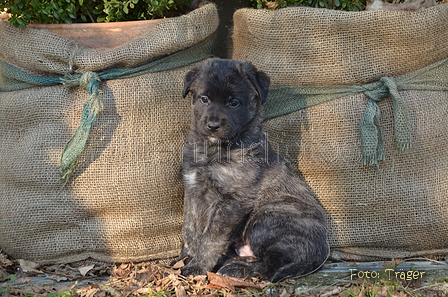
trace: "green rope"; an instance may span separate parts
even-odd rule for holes
[[[60,76],[52,77],[41,77],[32,75],[20,70],[16,67],[5,62],[0,60],[0,91],[5,92],[14,91],[36,86],[46,86],[55,85],[60,83]]]
[[[404,103],[399,93],[397,83],[394,79],[387,77],[383,77],[375,84],[374,88],[363,92],[366,96],[370,98],[367,105],[366,110],[360,124],[360,130],[362,146],[363,165],[376,165],[381,161],[385,159],[384,144],[382,139],[382,135],[379,122],[380,114],[380,110],[376,102],[378,102],[388,95],[392,97],[392,104],[394,116],[394,129],[396,140],[396,147],[399,152],[412,147],[411,135]]]
[[[411,148],[411,134],[404,103],[399,91],[410,90],[448,91],[448,57],[428,66],[408,74],[395,78],[383,77],[379,81],[359,86],[312,86],[282,87],[270,89],[269,96],[265,106],[265,120],[291,113],[295,111],[357,93],[363,93],[370,98],[359,127],[361,136],[363,161],[363,165],[378,165],[378,162],[385,159],[384,145],[379,122],[380,112],[377,102],[390,95],[392,99],[394,116],[395,141],[398,152]],[[80,124],[74,134],[65,147],[61,157],[61,177],[64,182],[68,179],[76,166],[77,161],[85,146],[92,125],[100,108],[100,96],[98,90],[100,82],[105,80],[127,78],[147,73],[162,71],[186,66],[210,57],[211,50],[214,38],[210,37],[202,43],[190,48],[135,68],[123,68],[106,70],[99,73],[88,72],[83,74],[72,74],[64,76],[48,77],[39,77],[31,75],[7,63],[0,61],[0,91],[12,91],[39,85],[53,85],[62,83],[68,86],[79,86],[87,90],[89,97],[84,106]]]
[[[68,74],[64,76],[44,77],[35,76],[27,73],[8,63],[0,61],[0,91],[5,92],[18,90],[36,86],[46,86],[63,84],[69,87],[80,87],[86,90],[89,96],[84,105],[79,126],[65,146],[61,155],[60,162],[60,172],[61,180],[65,185],[75,169],[79,157],[84,150],[92,126],[101,107],[101,100],[99,90],[101,82],[107,80],[129,78],[149,73],[152,73],[181,68],[203,60],[212,57],[211,53],[214,45],[214,35],[212,35],[202,42],[194,46],[140,66],[133,68],[123,68],[109,69],[98,73],[92,72],[87,72],[79,74]]]
[[[60,162],[60,169],[61,179],[65,184],[75,169],[77,161],[84,149],[93,124],[100,109],[101,105],[99,90],[99,85],[101,82],[99,75],[93,72],[85,72],[76,80],[64,80],[65,84],[73,86],[74,84],[78,84],[82,88],[86,89],[89,96],[84,105],[79,126],[78,127],[73,135],[67,143],[61,155]]]
[[[303,109],[312,106],[333,100],[349,95],[363,93],[369,98],[365,112],[359,126],[361,138],[363,162],[364,165],[378,165],[378,162],[385,159],[384,145],[379,122],[380,112],[377,102],[390,95],[392,103],[394,118],[394,129],[396,149],[400,152],[412,147],[411,133],[407,117],[405,105],[399,91],[406,90],[448,91],[448,57],[421,69],[397,78],[383,77],[379,81],[359,86],[312,86],[282,87],[270,89],[269,95],[265,105],[264,119],[267,120]]]

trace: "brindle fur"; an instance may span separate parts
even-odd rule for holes
[[[183,248],[177,261],[184,259],[186,264],[181,270],[183,275],[200,275],[210,271],[229,276],[242,277],[260,276],[273,281],[308,273],[318,268],[327,259],[326,225],[323,211],[304,182],[294,176],[286,161],[270,148],[261,124],[262,105],[267,98],[270,78],[248,62],[218,59],[210,59],[190,71],[185,78],[184,97],[192,91],[192,125],[184,151],[183,170],[185,185]],[[246,245],[250,246],[254,256],[238,256],[235,251]]]

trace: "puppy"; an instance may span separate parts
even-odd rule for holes
[[[181,270],[182,275],[200,275],[210,271],[232,277],[261,277],[275,282],[284,278],[302,275],[318,269],[327,258],[329,251],[326,239],[326,225],[323,211],[304,182],[293,175],[285,160],[270,149],[262,128],[261,122],[262,106],[267,97],[270,81],[269,77],[248,62],[218,59],[209,59],[185,75],[183,97],[192,92],[192,122],[187,144],[183,153],[183,173],[185,184],[183,246],[180,256],[173,264],[183,259],[186,264]]]

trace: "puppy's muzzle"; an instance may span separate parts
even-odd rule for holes
[[[217,122],[216,122],[211,121],[206,124],[206,128],[213,133],[218,131],[221,127],[221,124]]]

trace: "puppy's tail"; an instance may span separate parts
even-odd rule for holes
[[[301,277],[315,272],[323,266],[330,254],[330,249],[328,244],[325,240],[325,245],[315,245],[311,252],[306,253],[307,257],[303,258],[296,255],[295,259],[291,259],[287,256],[292,255],[292,251],[284,250],[275,250],[264,254],[265,266],[263,267],[268,267],[266,275],[271,282],[277,282],[290,277]]]
[[[321,265],[316,268],[310,267],[301,267],[301,263],[291,263],[278,269],[269,279],[271,282],[275,283],[283,280],[289,277],[295,277],[299,276],[302,277],[313,273],[320,269],[324,264],[324,261]]]

